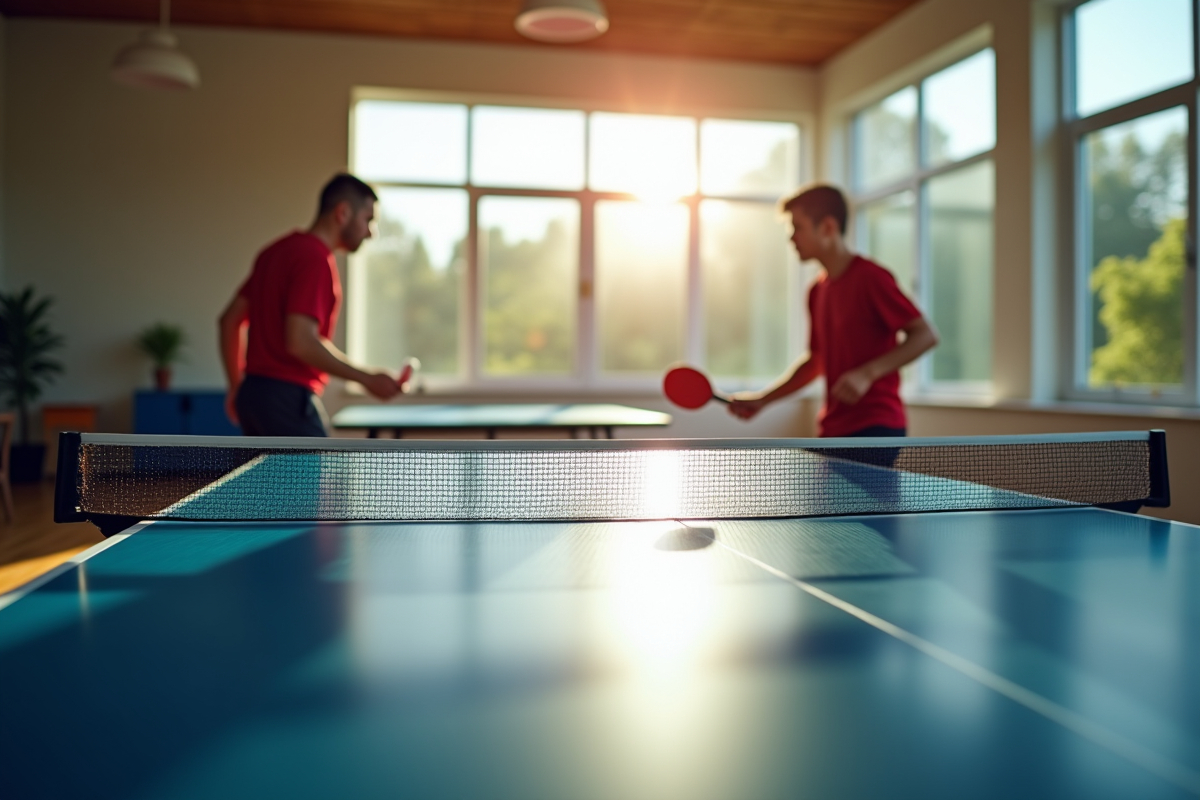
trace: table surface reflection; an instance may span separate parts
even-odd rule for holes
[[[0,609],[0,793],[5,797],[134,798],[835,798],[1190,797],[1200,791],[1200,528],[1092,508],[750,521],[583,523],[148,524],[95,548],[76,564]]]

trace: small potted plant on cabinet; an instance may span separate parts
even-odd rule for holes
[[[50,297],[37,298],[31,285],[18,292],[0,294],[0,399],[16,408],[18,424],[17,443],[12,446],[10,458],[10,479],[15,482],[40,480],[46,445],[29,442],[29,413],[31,404],[40,396],[44,387],[63,371],[63,365],[50,355],[64,344],[63,337],[53,331],[48,321],[48,313],[53,301]]]
[[[182,327],[159,322],[146,328],[139,334],[138,345],[145,354],[150,357],[154,365],[155,385],[158,391],[167,391],[170,387],[172,365],[182,359],[182,352],[187,340]]]

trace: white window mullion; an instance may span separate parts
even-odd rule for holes
[[[1185,300],[1184,317],[1184,387],[1186,404],[1194,406],[1200,403],[1200,302],[1200,281],[1197,276],[1196,258],[1200,202],[1197,197],[1200,181],[1200,133],[1197,129],[1200,122],[1200,103],[1197,96],[1200,91],[1200,0],[1192,0],[1192,51],[1193,79],[1188,100],[1188,132],[1186,149],[1187,163],[1187,228],[1183,296]]]
[[[1196,266],[1197,218],[1199,212],[1196,190],[1200,184],[1200,167],[1197,162],[1200,155],[1200,134],[1197,130],[1198,120],[1196,91],[1194,89],[1188,109],[1187,164],[1187,224],[1183,295],[1184,301],[1184,391],[1188,405],[1196,405],[1200,400],[1200,388],[1197,384],[1200,354],[1200,325],[1197,318],[1200,301]],[[1193,18],[1194,25],[1200,25],[1195,12]],[[1200,54],[1200,46],[1194,49]]]
[[[924,182],[918,181],[913,188],[915,198],[917,231],[915,236],[916,258],[914,262],[917,286],[916,292],[921,311],[931,319],[934,313],[930,274],[932,269],[931,258],[928,189]],[[919,388],[928,389],[933,383],[932,355],[928,354],[916,363],[917,380]]]
[[[462,302],[460,352],[467,382],[472,384],[477,382],[481,374],[483,339],[484,332],[480,323],[482,312],[482,302],[479,243],[478,207],[481,193],[472,187],[468,191],[469,201],[467,264],[467,273],[463,282],[463,297]]]
[[[464,286],[462,336],[460,350],[463,354],[467,382],[474,385],[481,375],[483,341],[484,332],[480,323],[482,308],[481,278],[480,269],[478,209],[481,194],[472,186],[473,118],[472,107],[468,106],[466,125],[466,187],[469,199],[467,245],[467,274],[463,282]]]
[[[577,336],[577,372],[586,386],[593,387],[599,383],[598,366],[598,337],[596,328],[595,299],[595,195],[587,191],[581,197],[579,284],[577,296],[578,321]]]
[[[700,198],[695,197],[688,199],[689,215],[687,282],[688,301],[685,316],[686,333],[684,347],[686,361],[695,364],[705,364],[705,346],[704,293],[700,249]]]
[[[1087,155],[1083,137],[1078,137],[1073,144],[1072,162],[1075,176],[1071,189],[1076,202],[1072,228],[1075,243],[1073,304],[1074,314],[1074,353],[1071,386],[1075,392],[1086,390],[1088,369],[1093,345],[1092,336],[1091,313],[1090,267],[1092,251],[1087,221],[1093,216],[1086,167]]]

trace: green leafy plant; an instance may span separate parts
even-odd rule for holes
[[[50,297],[36,298],[33,286],[29,286],[18,292],[10,293],[0,292],[0,398],[18,411],[20,443],[29,444],[29,406],[41,395],[43,388],[64,371],[62,363],[51,357],[51,353],[64,345],[64,338],[53,331],[48,321],[48,313],[53,301]]]
[[[139,334],[137,341],[139,346],[144,353],[151,358],[157,369],[165,369],[182,359],[182,353],[187,341],[182,327],[159,322],[146,328]]]
[[[1150,246],[1145,258],[1110,256],[1102,260],[1092,274],[1091,285],[1103,303],[1097,316],[1107,331],[1107,342],[1094,350],[1090,378],[1093,385],[1144,385],[1149,387],[1183,384],[1185,362],[1183,304],[1179,301],[1184,290],[1186,267],[1186,220],[1181,218],[1167,222],[1160,238]]]

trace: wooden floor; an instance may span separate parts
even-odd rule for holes
[[[75,554],[103,540],[97,528],[89,523],[54,524],[53,519],[53,483],[48,481],[40,484],[18,484],[13,486],[14,504],[14,521],[8,522],[0,521],[0,594],[23,584],[62,563]]]

